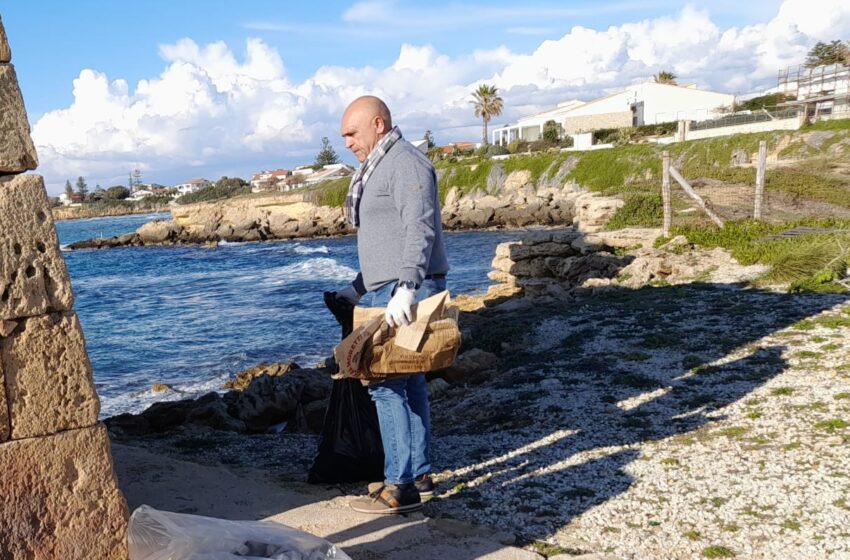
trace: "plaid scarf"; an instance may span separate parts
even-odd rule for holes
[[[375,169],[386,154],[395,143],[402,138],[401,133],[397,126],[392,128],[390,132],[382,138],[357,170],[352,178],[348,191],[345,204],[345,216],[348,222],[354,226],[359,228],[359,208],[364,186]]]

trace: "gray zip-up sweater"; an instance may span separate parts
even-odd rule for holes
[[[427,157],[402,138],[392,146],[375,169],[364,186],[359,208],[358,253],[361,272],[354,284],[358,292],[373,291],[389,282],[401,280],[414,282],[420,286],[426,275],[447,273],[449,268],[443,243],[440,211],[435,170]]]

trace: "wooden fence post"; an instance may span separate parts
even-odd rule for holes
[[[672,218],[671,199],[670,164],[670,156],[669,151],[662,151],[662,190],[663,212],[663,236],[670,237],[670,231]]]
[[[759,142],[759,147],[755,190],[754,211],[753,216],[755,220],[761,220],[762,216],[764,195],[767,148],[767,142],[763,140]]]

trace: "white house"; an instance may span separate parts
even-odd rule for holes
[[[174,186],[180,196],[187,194],[196,192],[200,189],[211,185],[211,182],[202,178],[196,178]]]
[[[681,120],[696,121],[708,120],[721,114],[724,108],[731,107],[734,101],[734,95],[697,89],[694,84],[683,86],[647,82],[630,86],[621,91],[586,102],[575,100],[564,102],[554,108],[520,119],[517,123],[492,130],[492,143],[505,145],[517,139],[532,141],[542,138],[544,122],[552,120],[558,124],[562,135],[571,135],[606,128],[621,128]]]
[[[354,168],[346,164],[328,164],[330,165],[325,165],[320,169],[305,175],[304,180],[304,184],[308,185],[318,183],[322,181],[336,179],[352,175],[355,171]]]
[[[285,180],[292,175],[291,171],[284,169],[276,169],[268,171],[262,171],[254,175],[250,181],[251,188],[252,192],[259,192],[265,190],[276,189],[285,190],[286,185]]]
[[[133,192],[133,194],[126,200],[135,201],[139,201],[143,199],[155,195],[152,191],[145,189],[140,189]]]

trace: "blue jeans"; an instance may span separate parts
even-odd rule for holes
[[[384,473],[385,483],[395,485],[412,483],[414,479],[430,472],[429,442],[431,430],[427,383],[424,373],[395,377],[382,382],[369,385],[368,390],[376,405],[385,457]],[[446,279],[426,279],[417,292],[417,301],[446,290]],[[371,307],[385,307],[391,298],[397,283],[392,282],[372,292]]]

